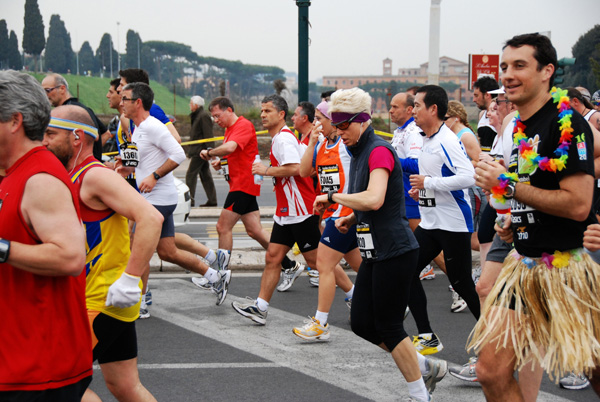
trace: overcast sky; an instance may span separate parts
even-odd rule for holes
[[[238,60],[244,63],[278,66],[289,72],[297,72],[298,10],[295,0],[171,0],[167,1],[149,0],[38,0],[47,35],[51,14],[59,14],[71,36],[73,47],[76,52],[84,41],[89,41],[95,52],[104,33],[111,33],[115,46],[124,54],[127,30],[132,29],[140,34],[143,41],[158,40],[180,42],[188,45],[199,55]],[[382,60],[389,57],[393,60],[393,72],[402,67],[417,67],[428,59],[430,0],[313,0],[309,10],[311,45],[309,79],[315,81],[326,75],[382,75]],[[580,36],[600,22],[600,0],[441,0],[440,54],[467,62],[469,53],[500,53],[503,42],[516,34],[549,30],[559,58],[571,56],[571,48]],[[21,47],[23,35],[24,0],[0,0],[0,18],[7,20],[8,29],[16,32]]]

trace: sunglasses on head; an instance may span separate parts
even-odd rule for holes
[[[346,130],[350,125],[360,114],[360,111],[350,118],[341,122],[336,123],[332,123],[332,125],[338,129],[342,130]]]

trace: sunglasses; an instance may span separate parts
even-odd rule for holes
[[[122,101],[135,101],[140,98],[132,98],[122,97],[122,99],[121,97]]]
[[[47,94],[51,93],[54,89],[56,89],[60,87],[60,85],[57,86],[49,88],[44,88],[44,89]]]
[[[342,130],[346,130],[350,125],[360,114],[360,111],[350,118],[344,121],[336,123],[332,123],[332,125],[338,129]]]

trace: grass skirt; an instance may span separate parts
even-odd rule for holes
[[[495,345],[497,349],[504,348],[513,348],[516,356],[515,370],[532,361],[540,364],[550,377],[558,379],[569,372],[591,375],[591,371],[600,364],[600,267],[581,249],[564,252],[559,252],[534,259],[520,256],[514,249],[507,257],[501,272],[483,307],[482,314],[471,335],[466,349],[478,351],[487,344]]]

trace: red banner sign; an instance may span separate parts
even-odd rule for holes
[[[499,81],[499,65],[500,55],[470,54],[469,57],[469,90],[472,90],[473,84],[475,82],[482,76],[491,76],[497,81]]]

